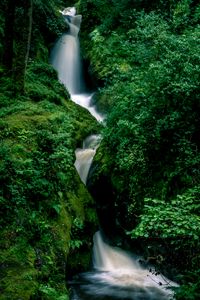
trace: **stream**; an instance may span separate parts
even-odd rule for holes
[[[88,300],[92,299],[107,300],[121,299],[128,300],[165,300],[173,298],[173,293],[170,287],[177,285],[161,275],[155,275],[150,272],[140,264],[140,258],[117,247],[114,247],[107,244],[102,233],[99,231],[94,234],[93,241],[93,259],[92,270],[78,275],[70,282],[71,294],[71,300]],[[69,32],[62,35],[60,39],[56,42],[51,54],[51,63],[58,73],[59,79],[69,91],[72,101],[84,107],[99,121],[103,121],[104,116],[98,112],[92,102],[93,93],[86,93],[81,64],[79,43],[78,34],[80,27],[82,16],[76,14],[75,8],[67,8],[61,12],[69,26]],[[91,135],[84,140],[82,148],[76,150],[76,156],[75,167],[83,183],[86,184],[88,173],[93,159],[101,139],[101,135]]]

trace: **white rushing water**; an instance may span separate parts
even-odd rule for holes
[[[92,102],[93,93],[86,93],[84,80],[82,74],[82,67],[80,53],[80,49],[78,35],[80,28],[82,17],[81,15],[75,15],[76,11],[74,7],[70,7],[65,9],[61,11],[69,27],[69,32],[62,35],[60,39],[56,43],[52,51],[50,59],[52,66],[57,70],[59,79],[69,91],[72,100],[79,105],[85,108],[99,121],[103,121],[103,115],[97,112],[96,108]]]
[[[65,18],[66,21],[69,26],[69,32],[62,35],[62,37],[58,40],[53,49],[51,55],[51,62],[54,68],[57,70],[59,79],[65,86],[68,90],[71,96],[72,101],[81,106],[85,108],[99,121],[103,121],[103,117],[102,114],[98,113],[95,107],[92,102],[93,93],[85,93],[85,86],[82,74],[82,70],[81,63],[79,42],[78,35],[80,28],[81,21],[82,17],[81,15],[76,15],[76,11],[74,7],[70,7],[65,9],[61,12]],[[84,184],[86,184],[87,176],[94,156],[98,145],[99,136],[93,135],[89,137],[83,143],[83,147],[76,150],[76,157],[75,166],[80,177]],[[85,145],[87,140],[87,146]]]
[[[72,291],[71,300],[91,300],[95,299],[102,300],[168,300],[173,299],[173,292],[171,288],[178,285],[164,277],[151,272],[147,269],[142,267],[138,258],[119,248],[108,245],[104,240],[100,232],[96,232],[94,236],[93,257],[93,271],[82,273],[71,283]]]
[[[104,120],[104,115],[98,112],[97,111],[95,107],[92,103],[92,100],[93,94],[87,94],[83,93],[85,94],[76,94],[71,96],[73,101],[77,104],[85,108],[100,122]]]
[[[71,300],[90,300],[94,299],[103,300],[112,300],[116,299],[121,300],[168,300],[172,298],[172,292],[166,288],[176,285],[161,275],[157,276],[151,273],[140,265],[137,258],[135,258],[126,252],[118,248],[110,246],[104,241],[100,232],[98,232],[94,235],[93,258],[93,271],[81,274],[72,282],[71,287],[72,293]],[[52,52],[51,59],[51,63],[58,72],[59,79],[69,91],[73,101],[87,109],[99,121],[103,121],[103,116],[97,112],[95,107],[92,103],[92,98],[93,94],[86,94],[84,82],[82,75],[79,45],[78,34],[81,22],[81,16],[76,14],[75,8],[67,8],[61,12],[69,26],[70,30],[58,40]],[[75,167],[83,183],[86,184],[88,174],[92,161],[101,138],[99,135],[91,135],[84,140],[82,148],[76,149],[76,156]]]
[[[81,16],[79,15],[77,16],[73,16],[65,17],[65,19],[68,24],[70,29],[68,33],[63,34],[57,42],[54,47],[51,54],[51,62],[54,68],[57,70],[59,79],[65,86],[68,90],[70,94],[80,93],[83,88],[83,85],[81,73],[81,63],[79,58],[80,56],[80,52],[78,34],[81,21]]]
[[[93,261],[93,266],[97,273],[94,277],[101,282],[105,282],[113,286],[124,287],[129,289],[133,289],[134,293],[134,298],[132,299],[137,299],[137,294],[139,289],[139,296],[142,291],[144,297],[149,297],[149,299],[169,299],[172,297],[172,293],[168,287],[177,286],[177,285],[162,275],[156,275],[151,272],[147,269],[142,267],[139,262],[139,258],[136,258],[127,252],[117,247],[113,247],[105,243],[100,232],[96,232],[94,236]]]
[[[83,141],[83,147],[79,149],[80,148],[76,149],[76,153],[75,151],[76,157],[75,166],[80,177],[84,184],[86,184],[87,178],[92,161],[95,154],[100,141],[100,135],[92,135],[88,137]]]

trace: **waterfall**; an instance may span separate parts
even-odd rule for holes
[[[136,270],[138,270],[138,268],[132,257],[127,254],[127,253],[119,248],[115,247],[111,247],[111,246],[104,242],[102,236],[100,232],[96,232],[93,239],[94,240],[93,253],[93,266],[96,270],[103,271],[120,271],[124,270],[126,272]]]
[[[77,300],[85,299],[90,300],[94,299],[94,294],[96,299],[103,300],[107,299],[112,300],[168,300],[172,299],[173,293],[168,287],[177,286],[175,283],[170,281],[162,275],[156,275],[141,266],[139,262],[139,258],[134,257],[130,254],[117,247],[113,247],[104,242],[103,238],[100,232],[94,234],[93,259],[93,263],[94,271],[80,274],[78,280],[79,284],[79,288],[75,290],[72,289],[72,300]]]
[[[58,40],[53,49],[51,55],[51,62],[54,68],[57,70],[59,79],[65,86],[68,90],[71,96],[71,99],[77,104],[85,108],[99,121],[103,120],[102,114],[98,113],[94,105],[92,105],[92,100],[93,94],[83,93],[85,86],[82,74],[81,62],[79,44],[78,33],[79,33],[82,16],[80,15],[76,15],[76,10],[72,7],[65,9],[61,12],[69,26],[69,32],[65,34]],[[96,152],[98,146],[99,136],[93,135],[86,139],[83,143],[83,148],[76,149],[75,153],[76,157],[75,166],[80,177],[84,184],[86,183],[88,173],[94,156]]]
[[[82,69],[80,53],[80,49],[78,35],[80,28],[82,17],[81,15],[76,15],[76,11],[74,7],[70,7],[60,11],[64,17],[69,27],[69,32],[62,35],[60,39],[56,43],[51,53],[50,60],[55,70],[57,70],[59,79],[69,91],[72,100],[77,104],[85,108],[99,121],[103,121],[104,117],[102,114],[97,112],[96,107],[92,103],[92,98],[94,94],[85,92],[86,88],[82,74]]]
[[[69,27],[69,32],[62,35],[55,45],[52,51],[50,60],[53,67],[57,70],[59,79],[65,86],[68,90],[71,95],[79,93],[84,90],[84,85],[82,79],[81,68],[80,51],[78,35],[80,27],[82,16],[77,14],[76,16],[71,12],[66,13],[64,9],[63,13],[65,20]]]
[[[172,298],[173,294],[167,287],[176,285],[163,276],[153,274],[139,264],[138,259],[119,248],[108,245],[104,240],[100,232],[94,234],[93,259],[93,270],[79,275],[71,282],[72,300],[92,300],[94,299],[103,300],[107,299],[112,300],[168,300]],[[81,64],[79,46],[78,34],[81,22],[81,16],[76,14],[75,8],[68,8],[61,11],[69,27],[69,32],[62,35],[53,48],[51,55],[51,62],[58,73],[59,79],[65,86],[69,90],[72,100],[78,104],[84,107],[99,121],[103,121],[103,116],[97,112],[95,106],[91,105],[92,94],[85,93],[84,81],[82,77]],[[88,174],[92,161],[101,138],[99,135],[92,135],[83,140],[83,147],[75,150],[76,158],[75,167],[83,183],[86,184]]]

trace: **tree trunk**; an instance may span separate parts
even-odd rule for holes
[[[29,53],[31,39],[32,25],[32,16],[33,4],[33,0],[18,0],[17,3],[15,13],[15,48],[13,76],[15,84],[15,89],[17,93],[24,93],[25,85],[25,76]]]
[[[33,16],[33,0],[30,0],[30,4],[29,11],[28,16],[29,14],[29,22],[28,35],[27,46],[27,50],[25,60],[25,73],[26,75],[26,70],[28,62],[30,49],[31,45],[31,36],[32,32]]]
[[[3,64],[7,74],[10,70],[10,75],[12,74],[11,69],[12,71],[13,59],[13,49],[14,29],[14,23],[15,7],[16,3],[12,0],[8,0],[7,3],[7,5],[5,11],[5,30],[4,28],[5,36],[3,46],[4,47],[3,51],[3,55],[2,60],[3,58]]]

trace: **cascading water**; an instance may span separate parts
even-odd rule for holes
[[[81,20],[81,15],[75,15],[75,10],[73,11],[68,10],[62,12],[66,21],[69,26],[69,32],[62,35],[55,45],[52,51],[51,56],[51,62],[54,68],[57,70],[59,79],[65,86],[68,90],[71,95],[79,93],[84,89],[83,85],[81,73],[81,65],[79,57],[80,57],[79,42],[78,36]]]
[[[99,121],[103,121],[103,115],[97,112],[95,107],[92,102],[93,93],[85,93],[86,90],[82,74],[82,69],[80,55],[80,51],[78,35],[80,28],[82,17],[81,15],[75,15],[76,11],[74,7],[65,9],[61,12],[63,15],[69,27],[69,32],[62,35],[55,45],[52,51],[50,59],[51,63],[55,69],[58,73],[59,80],[63,83],[68,90],[70,94],[73,101],[83,107],[89,110],[92,115]]]
[[[86,108],[97,120],[98,121],[103,121],[104,117],[103,115],[98,112],[97,111],[94,105],[90,104],[92,103],[92,100],[93,94],[75,94],[77,95],[72,95],[72,100],[77,104],[81,106]]]
[[[101,138],[100,135],[91,135],[84,140],[83,144],[83,148],[79,149],[76,149],[76,153],[75,151],[76,157],[75,166],[80,177],[84,184],[86,184],[87,178],[91,164],[97,148],[99,144],[100,138]]]
[[[100,232],[98,232],[94,235],[93,258],[93,271],[80,274],[71,283],[71,300],[89,300],[93,299],[106,300],[122,299],[127,300],[164,300],[171,299],[173,294],[167,287],[176,285],[162,276],[155,276],[139,264],[138,260],[119,248],[113,247],[105,243]],[[104,117],[96,111],[95,107],[91,105],[92,94],[88,94],[84,93],[85,89],[81,69],[78,34],[81,21],[81,16],[76,14],[75,8],[67,8],[61,12],[69,26],[70,30],[69,33],[63,35],[56,44],[52,52],[51,59],[51,63],[58,72],[59,79],[66,87],[70,92],[72,100],[78,104],[88,109],[97,120],[102,121]],[[83,143],[83,148],[76,150],[76,157],[75,166],[79,174],[82,181],[86,183],[88,172],[100,140],[100,136],[96,135],[92,135],[85,139]]]

